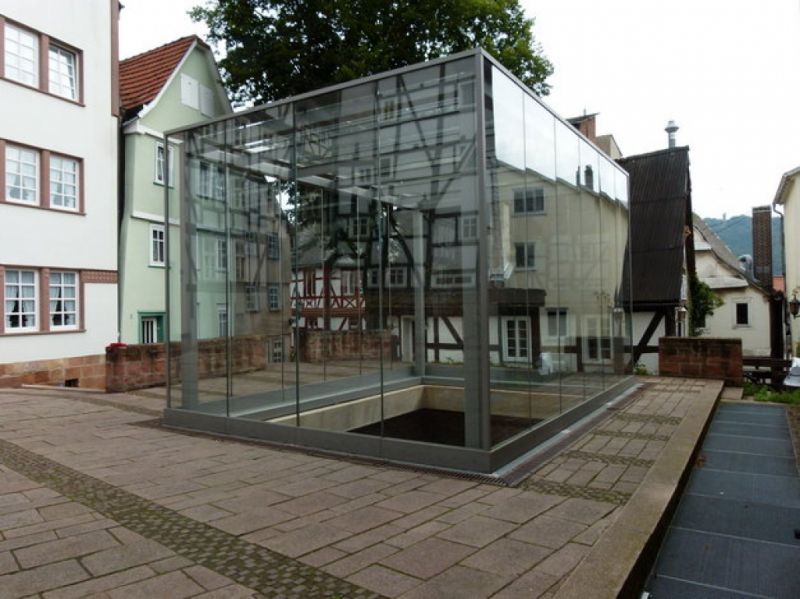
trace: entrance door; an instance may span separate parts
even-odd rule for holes
[[[530,358],[530,336],[529,319],[526,317],[505,317],[503,320],[502,337],[503,355],[503,360],[507,362],[529,362]]]

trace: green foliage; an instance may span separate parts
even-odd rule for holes
[[[713,315],[715,309],[723,305],[722,299],[714,293],[707,284],[699,280],[695,274],[692,274],[689,281],[690,293],[689,328],[690,335],[694,336],[698,334],[698,331],[704,327],[707,316]]]
[[[208,25],[210,41],[224,44],[226,56],[220,60],[225,82],[237,102],[262,102],[277,99],[479,46],[491,53],[507,68],[540,95],[547,95],[549,87],[545,80],[554,71],[532,34],[533,19],[528,19],[517,0],[207,0],[206,5],[192,8],[191,17]]]
[[[634,374],[640,376],[647,376],[652,374],[645,365],[641,364],[642,363],[637,363],[634,367]]]
[[[769,402],[793,405],[800,405],[800,389],[794,390],[790,390],[776,391],[765,385],[759,385],[751,383],[745,383],[744,392],[744,396],[752,396],[755,401],[764,402]]]

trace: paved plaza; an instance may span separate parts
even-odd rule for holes
[[[598,568],[610,597],[642,551],[635,543],[651,533],[686,467],[722,386],[720,382],[649,378],[632,395],[613,406],[587,431],[561,435],[571,441],[510,484],[339,458],[165,429],[156,420],[164,401],[158,398],[30,389],[0,390],[0,598],[35,596],[49,599],[76,597],[276,597],[528,598],[581,596],[588,586],[604,596],[597,584]],[[614,567],[601,568],[611,546],[616,553]]]

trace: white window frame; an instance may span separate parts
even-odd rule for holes
[[[141,344],[152,344],[159,343],[162,341],[159,337],[160,322],[164,317],[157,315],[144,315],[140,317],[140,324]],[[146,325],[150,330],[151,335],[145,335],[145,327]],[[148,337],[152,337],[149,340]]]
[[[284,360],[284,344],[283,339],[275,339],[271,341],[271,363],[282,363]]]
[[[214,97],[213,90],[205,85],[198,83],[199,109],[202,114],[208,117],[212,117],[216,116]]]
[[[474,286],[474,273],[461,271],[457,272],[433,272],[432,277],[431,286],[434,288],[468,288]]]
[[[35,332],[39,330],[39,303],[40,299],[39,282],[39,274],[37,270],[23,269],[7,269],[5,273],[3,314],[6,333],[14,333]],[[10,321],[11,315],[21,319],[26,315],[32,315],[32,323],[27,326],[21,326],[11,326]],[[33,283],[22,283],[22,273],[28,273],[33,275]],[[22,301],[33,301],[33,311],[23,310]],[[33,288],[33,296],[25,298],[23,288]],[[19,304],[16,311],[9,312],[9,304],[13,304],[16,300]],[[17,281],[13,283],[9,282],[9,273],[17,273]],[[16,297],[10,299],[10,290],[12,286],[16,288]]]
[[[40,185],[41,157],[38,150],[12,144],[7,144],[5,154],[5,167],[6,179],[3,183],[5,187],[5,199],[9,202],[27,205],[40,205],[41,193]],[[15,176],[19,178],[19,185],[9,185],[9,176]],[[23,173],[23,166],[33,166],[33,176]],[[33,192],[33,199],[29,200],[23,199],[26,192]],[[17,189],[21,198],[13,198],[11,189]],[[13,159],[9,156],[14,152],[19,152],[19,159]],[[32,186],[24,184],[26,179],[34,181]],[[27,156],[33,156],[33,161],[23,159]],[[12,168],[15,163],[16,167]]]
[[[540,187],[531,187],[529,188],[522,188],[514,189],[513,194],[513,214],[518,215],[545,214],[545,199],[544,188]],[[522,201],[522,209],[518,211],[518,200]]]
[[[39,35],[31,31],[6,22],[4,33],[4,74],[5,78],[36,88],[40,86],[39,73],[40,47],[40,39]],[[22,69],[21,62],[30,63],[30,68]],[[22,48],[32,51],[32,57],[26,56],[27,51],[23,53]],[[24,44],[24,40],[32,40],[32,45]],[[10,58],[16,58],[16,64],[10,64]],[[17,70],[16,76],[10,73]],[[14,35],[9,35],[10,31]]]
[[[49,190],[50,206],[56,209],[75,212],[80,209],[80,173],[81,163],[76,159],[51,153],[49,160]],[[68,194],[65,189],[72,187],[72,193]],[[72,173],[66,166],[72,165]],[[68,180],[69,176],[74,177],[73,182]],[[61,189],[54,187],[60,185]]]
[[[560,337],[565,337],[569,335],[569,326],[568,309],[563,307],[550,307],[546,309],[546,316],[547,336],[552,339],[556,339]],[[555,323],[555,332],[553,334],[551,324]]]
[[[156,142],[154,160],[154,184],[164,185],[165,181],[164,160],[164,146],[163,142]],[[174,187],[174,148],[170,145],[168,149],[168,170],[166,174],[169,180],[169,187]]]
[[[48,51],[48,92],[75,101],[80,98],[79,81],[79,72],[78,55],[74,52],[56,44],[50,44]],[[61,71],[63,66],[66,72]]]
[[[280,310],[281,305],[280,296],[280,288],[279,284],[272,283],[268,285],[268,307],[270,311],[275,311]]]
[[[407,268],[404,266],[391,266],[386,269],[386,288],[405,288],[407,284]]]
[[[49,277],[49,287],[48,291],[49,303],[48,317],[50,320],[50,330],[77,330],[80,325],[79,321],[80,315],[79,309],[80,295],[79,273],[72,271],[51,271]],[[63,324],[64,320],[70,315],[74,316],[74,323],[70,324]],[[57,314],[62,316],[62,324],[58,325],[54,323],[54,318]],[[74,302],[72,309],[66,309],[65,304],[70,301]],[[65,275],[72,275],[72,283],[65,282]],[[72,297],[67,297],[67,291],[72,289]],[[57,309],[57,305],[60,300],[62,303],[61,310]],[[58,295],[54,297],[54,291],[58,291]]]
[[[514,362],[529,363],[531,360],[531,325],[529,317],[503,317],[501,320],[501,335],[503,360],[507,362]],[[520,324],[524,324],[526,336],[526,343],[522,344],[520,337]],[[508,333],[508,324],[513,322],[514,336],[512,340]],[[513,341],[513,352],[511,351],[511,341]],[[520,350],[524,350],[525,355],[519,355],[524,353]]]
[[[259,311],[259,299],[258,286],[255,284],[245,284],[245,302],[247,311],[251,312],[255,312]]]
[[[279,233],[267,233],[267,255],[268,259],[273,260],[280,260],[280,240]]]
[[[475,241],[478,237],[478,215],[462,215],[461,220],[461,241]]]
[[[219,272],[223,272],[227,271],[228,266],[227,247],[227,243],[226,239],[218,239],[215,240],[215,270]]]
[[[355,295],[357,286],[358,271],[354,270],[342,270],[340,273],[340,292],[342,296],[351,296]]]
[[[218,303],[217,306],[218,328],[218,336],[224,338],[228,336],[229,328],[228,309],[226,304],[222,303]]]
[[[165,225],[160,224],[150,224],[149,231],[149,265],[152,267],[165,267],[166,261]]]
[[[515,267],[520,270],[536,270],[536,243],[532,241],[526,242],[514,243],[515,256],[514,261]],[[524,264],[519,264],[519,247],[524,247]]]

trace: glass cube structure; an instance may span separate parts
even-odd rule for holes
[[[180,224],[168,236],[169,393],[165,421],[174,425],[381,459],[478,472],[495,472],[630,386],[630,303],[621,294],[628,235],[627,174],[484,51],[475,50],[294,97],[168,133],[164,141],[178,150],[176,181],[165,189],[167,216]]]

